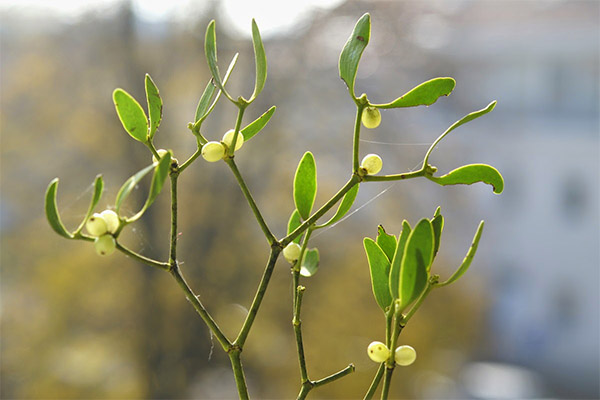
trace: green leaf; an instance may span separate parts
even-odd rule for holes
[[[155,167],[147,200],[141,210],[133,216],[127,219],[127,222],[132,222],[140,218],[150,206],[161,192],[169,172],[172,156],[171,152],[169,151],[160,159],[158,163],[155,163]]]
[[[157,87],[152,79],[149,74],[146,74],[145,79],[145,84],[146,94],[148,106],[148,110],[150,130],[149,135],[150,139],[152,139],[161,122],[162,116],[163,103],[161,98]]]
[[[267,73],[267,62],[263,43],[260,34],[258,27],[254,19],[252,19],[252,35],[253,45],[255,57],[256,73],[255,88],[250,100],[253,101],[257,97],[264,87],[266,81]]]
[[[404,253],[406,243],[409,236],[411,232],[411,228],[408,222],[404,219],[402,231],[398,239],[396,248],[392,259],[389,280],[390,291],[393,298],[398,300],[399,296],[399,286],[400,272],[402,260]]]
[[[389,103],[385,104],[372,104],[372,106],[383,109],[407,107],[411,107],[423,105],[429,106],[436,102],[439,97],[449,95],[455,87],[456,83],[454,79],[449,77],[439,77],[425,82],[412,89],[400,97]]]
[[[297,209],[296,208],[290,217],[288,224],[287,233],[288,235],[292,232],[299,227],[302,223],[302,221],[299,213]],[[300,243],[302,235],[298,235],[293,241],[293,242],[298,243]]]
[[[461,265],[457,270],[447,281],[437,284],[437,286],[445,286],[451,284],[457,280],[467,271],[470,266],[474,256],[477,250],[478,244],[481,237],[484,225],[484,221],[481,221],[479,225],[470,247]]]
[[[62,222],[57,208],[56,199],[56,195],[59,179],[55,177],[50,183],[47,189],[45,197],[45,213],[50,226],[57,233],[65,238],[72,239],[73,235],[67,231]]]
[[[386,308],[393,302],[390,294],[389,283],[390,262],[382,249],[378,246],[376,242],[369,238],[365,238],[363,242],[369,265],[374,296],[381,309],[385,312]]]
[[[431,222],[433,228],[434,234],[434,252],[433,256],[435,259],[435,255],[436,256],[440,246],[441,236],[443,230],[444,224],[444,217],[440,214],[436,215],[435,215]]]
[[[205,39],[205,54],[208,64],[210,70],[214,80],[215,85],[222,91],[230,98],[227,92],[226,92],[220,76],[217,61],[216,35],[215,30],[215,21],[211,20],[207,28]]]
[[[214,83],[214,78],[211,78],[206,87],[198,103],[195,115],[195,123],[198,123],[198,121],[204,121],[213,109],[219,99],[222,92],[220,89],[211,105],[211,102],[212,97],[216,88]],[[227,70],[223,80],[223,85],[226,84],[236,64],[239,54],[240,53],[236,53],[233,58]]]
[[[427,176],[427,178],[443,186],[447,185],[466,184],[468,185],[479,182],[483,182],[492,186],[494,193],[499,194],[503,191],[504,185],[504,181],[502,175],[494,167],[484,164],[470,164],[458,168],[445,175],[439,177]]]
[[[355,200],[359,190],[359,183],[350,189],[343,197],[339,206],[334,216],[328,221],[324,224],[316,226],[316,228],[322,228],[333,224],[337,222],[343,218],[350,209]]]
[[[391,264],[394,254],[397,247],[397,241],[395,236],[387,234],[383,226],[379,224],[378,229],[378,233],[376,241],[379,246],[384,252]]]
[[[141,170],[134,175],[129,178],[122,186],[117,194],[115,205],[115,210],[119,215],[119,211],[122,204],[141,180],[147,174],[154,169],[155,165],[153,164]]]
[[[145,112],[139,103],[129,94],[118,87],[113,93],[113,99],[118,116],[123,126],[130,136],[139,141],[145,143],[148,138],[148,121]]]
[[[433,260],[434,235],[431,223],[428,219],[422,219],[415,227],[410,234],[406,243],[400,269],[399,290],[400,308],[403,309],[414,301],[422,292],[425,288],[427,283],[429,269]]]
[[[243,136],[245,142],[254,136],[264,128],[269,121],[276,110],[276,106],[272,106],[271,108],[264,113],[258,118],[241,130],[240,132]]]
[[[104,184],[103,180],[101,175],[97,175],[94,182],[94,192],[87,212],[85,217],[76,230],[74,234],[76,234],[80,232],[89,218],[92,214],[94,209],[98,203],[100,199],[103,192]]]
[[[316,197],[317,187],[317,174],[315,160],[313,154],[310,152],[306,152],[302,158],[297,168],[294,180],[293,195],[296,207],[299,212],[301,217],[306,221],[309,217]]]
[[[358,65],[363,52],[367,45],[370,39],[370,31],[371,29],[370,16],[367,12],[358,20],[351,35],[347,41],[340,55],[339,62],[339,71],[340,77],[346,84],[351,95],[355,98],[354,87]]]
[[[306,250],[304,257],[302,261],[302,265],[300,271],[300,275],[307,277],[313,276],[317,272],[319,265],[319,253],[318,249],[314,248],[315,249]]]
[[[433,216],[434,218],[441,214],[441,206],[438,206],[435,211]]]

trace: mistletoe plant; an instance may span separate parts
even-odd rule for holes
[[[349,178],[339,191],[317,210],[313,211],[317,189],[317,170],[312,152],[306,152],[298,164],[293,183],[293,196],[295,207],[289,219],[286,236],[279,238],[272,232],[262,215],[235,161],[235,153],[265,127],[275,111],[275,105],[247,126],[243,124],[244,113],[262,91],[267,77],[267,63],[264,49],[257,24],[252,20],[252,37],[256,68],[255,88],[249,99],[228,93],[226,84],[236,64],[237,54],[233,57],[225,74],[221,75],[217,63],[215,21],[209,23],[205,38],[205,56],[212,76],[200,98],[193,121],[187,125],[197,142],[197,150],[180,164],[170,150],[156,149],[152,141],[162,120],[162,100],[156,85],[148,74],[145,78],[147,113],[135,99],[121,88],[112,93],[117,114],[126,132],[149,149],[153,156],[153,162],[128,179],[119,190],[112,209],[94,213],[103,191],[103,180],[100,175],[95,179],[93,196],[84,219],[74,231],[69,231],[61,221],[56,203],[58,177],[51,182],[46,192],[45,209],[50,226],[59,234],[67,239],[93,242],[98,254],[107,256],[117,250],[145,264],[169,272],[230,359],[239,396],[244,399],[249,398],[241,355],[269,284],[277,260],[281,252],[291,266],[293,285],[293,322],[301,377],[298,398],[303,400],[312,389],[336,380],[355,371],[352,364],[328,377],[315,380],[309,378],[304,352],[300,315],[305,286],[300,285],[300,277],[312,277],[319,267],[319,250],[308,246],[312,233],[340,221],[352,207],[361,183],[404,180],[423,177],[440,185],[472,184],[479,181],[492,185],[495,193],[503,192],[503,177],[490,165],[478,164],[465,165],[441,176],[435,176],[437,169],[429,163],[430,156],[438,143],[454,129],[493,110],[495,102],[458,120],[436,139],[425,154],[421,167],[416,171],[386,175],[377,175],[382,168],[382,159],[374,154],[367,155],[360,161],[360,140],[361,124],[368,128],[376,128],[381,120],[380,109],[391,109],[433,104],[439,97],[449,95],[455,86],[454,78],[442,77],[425,82],[389,103],[373,104],[365,94],[355,95],[355,80],[360,58],[370,39],[370,16],[366,13],[358,20],[339,57],[339,73],[356,108],[353,136],[352,166]],[[200,155],[208,162],[224,161],[231,170],[265,237],[269,250],[268,261],[243,325],[235,338],[227,337],[183,277],[177,258],[178,219],[178,178]],[[364,398],[372,398],[383,376],[382,400],[387,398],[395,365],[409,365],[416,359],[415,349],[407,345],[397,347],[399,334],[432,290],[452,283],[465,273],[473,258],[482,232],[483,222],[478,227],[473,243],[460,267],[449,279],[440,282],[439,276],[431,273],[431,267],[439,247],[444,220],[438,208],[431,219],[422,219],[412,228],[406,220],[398,237],[389,234],[379,225],[377,239],[364,238],[364,245],[370,269],[372,288],[377,303],[385,315],[385,342],[372,342],[367,349],[368,357],[381,364]],[[168,177],[170,181],[171,213],[169,257],[164,261],[149,258],[121,244],[119,238],[122,231],[140,218],[161,192]],[[238,108],[234,129],[227,131],[220,140],[209,140],[202,129],[202,125],[223,95]],[[128,216],[122,210],[123,204],[140,180],[151,173],[152,177],[147,199],[137,213]],[[322,216],[339,203],[337,211],[328,221],[321,221]]]

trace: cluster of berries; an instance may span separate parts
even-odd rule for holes
[[[201,152],[202,156],[206,161],[211,162],[216,162],[223,159],[228,149],[232,144],[235,131],[232,129],[225,133],[223,137],[221,142],[213,141],[208,142],[203,145]],[[244,138],[241,132],[238,132],[234,152],[240,149],[244,143]]]
[[[376,154],[369,154],[364,157],[361,163],[360,168],[367,174],[372,175],[376,174],[381,171],[382,167],[382,159]],[[379,126],[381,122],[381,114],[379,110],[375,107],[366,107],[363,112],[361,120],[363,124],[366,128],[373,129]]]
[[[85,226],[89,234],[96,238],[94,243],[96,252],[100,255],[110,255],[116,250],[116,242],[113,234],[116,233],[120,225],[120,221],[118,216],[114,211],[106,209],[100,213],[94,213],[87,221]]]
[[[407,366],[412,364],[416,359],[416,352],[414,348],[408,345],[404,345],[397,347],[394,353],[394,358],[396,363],[401,366]],[[382,342],[374,341],[368,346],[367,351],[369,357],[374,361],[379,363],[385,362],[390,356],[390,351],[386,345]]]

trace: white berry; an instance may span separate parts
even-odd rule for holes
[[[365,170],[367,174],[372,175],[376,174],[381,171],[383,163],[381,158],[375,154],[369,154],[364,157],[361,163],[361,168]]]
[[[161,159],[168,151],[164,149],[159,149],[158,148],[157,153]],[[152,156],[152,160],[155,164],[158,161],[155,155]]]
[[[373,129],[379,126],[381,122],[381,114],[378,108],[372,107],[367,107],[363,112],[361,119],[363,124],[366,128]]]
[[[232,129],[225,133],[222,139],[222,143],[224,143],[227,147],[231,147],[231,143],[232,144],[235,131]],[[240,131],[238,135],[236,140],[234,152],[240,149],[244,143],[244,138]]]
[[[105,220],[102,215],[98,213],[94,213],[87,221],[85,226],[90,235],[97,237],[105,234],[108,230],[107,224]]]
[[[407,366],[412,364],[416,359],[416,352],[414,348],[408,345],[403,345],[396,348],[394,357],[397,364],[401,366]]]
[[[219,161],[224,157],[225,153],[225,147],[220,142],[212,141],[203,145],[201,153],[203,157],[206,161],[213,162]]]
[[[298,244],[294,242],[292,242],[287,245],[283,250],[283,255],[284,257],[288,262],[293,264],[293,263],[297,261],[300,255],[301,250],[301,246]]]
[[[384,343],[377,341],[375,341],[368,345],[367,352],[369,357],[375,362],[380,363],[386,361],[390,355],[390,351]]]
[[[118,230],[120,223],[119,218],[116,212],[107,209],[107,210],[102,211],[100,214],[104,220],[107,226],[107,230],[110,234],[114,233]]]
[[[96,238],[94,243],[95,249],[98,255],[110,255],[115,251],[116,247],[116,242],[113,236],[109,234],[106,234]]]

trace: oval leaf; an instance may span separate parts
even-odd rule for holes
[[[397,241],[395,236],[387,234],[383,226],[379,224],[378,229],[378,233],[376,241],[379,246],[384,252],[391,264],[394,254],[397,247]]]
[[[214,93],[216,87],[215,86],[213,78],[211,78],[204,91],[200,99],[196,109],[195,118],[194,122],[197,123],[206,119],[215,106],[219,99],[222,91],[218,91],[217,95],[211,105],[210,101]],[[238,59],[239,53],[236,53],[233,58],[224,77],[223,81],[223,85],[225,85],[229,78]]]
[[[317,272],[319,265],[319,254],[318,249],[314,248],[316,249],[311,249],[306,251],[303,258],[301,267],[300,272],[301,275],[307,277],[313,276]]]
[[[128,222],[132,222],[139,219],[160,193],[164,185],[164,183],[169,173],[171,161],[171,152],[169,151],[162,157],[155,167],[147,200],[141,210],[133,216],[127,219]]]
[[[464,184],[468,185],[479,182],[483,182],[492,186],[494,193],[499,194],[503,191],[504,185],[504,181],[502,175],[494,167],[484,164],[470,164],[458,168],[440,177],[426,176],[431,180],[443,186],[448,185]]]
[[[434,237],[433,229],[431,223],[428,219],[422,219],[415,227],[410,234],[407,240],[400,268],[399,289],[400,308],[403,309],[414,301],[422,292],[425,288],[427,283],[429,269],[433,259]]]
[[[467,271],[470,266],[477,249],[484,225],[484,221],[481,221],[479,225],[471,245],[461,265],[457,270],[447,281],[437,284],[437,286],[445,286],[451,284],[457,280]]]
[[[258,118],[240,131],[244,138],[244,141],[247,141],[263,129],[269,121],[276,110],[276,106],[272,106],[271,108],[264,113]]]
[[[382,249],[371,238],[365,238],[363,242],[369,265],[374,296],[380,308],[385,312],[387,307],[392,303],[388,280],[389,282],[390,263]]]
[[[50,183],[47,189],[45,197],[45,213],[50,226],[57,233],[65,238],[72,239],[73,235],[67,231],[62,222],[57,208],[56,199],[56,195],[59,179],[55,177]]]
[[[97,175],[94,182],[94,192],[87,212],[85,217],[76,230],[74,234],[76,234],[80,232],[89,218],[92,214],[94,209],[98,203],[100,199],[103,192],[104,184],[103,180],[101,175]]]
[[[411,232],[411,228],[408,222],[404,219],[402,231],[398,239],[397,244],[392,260],[389,278],[389,283],[391,295],[395,299],[399,299],[399,287],[400,271],[402,260],[404,253],[406,242]]]
[[[299,212],[301,217],[306,221],[309,217],[316,197],[317,187],[317,177],[316,164],[313,156],[311,152],[306,152],[302,158],[297,168],[294,180],[293,195],[296,207]]]
[[[328,221],[325,224],[316,226],[316,228],[322,228],[333,224],[337,222],[343,218],[350,209],[355,200],[359,190],[359,184],[356,184],[344,195],[338,208],[334,216]]]
[[[257,97],[264,87],[266,81],[267,73],[267,63],[266,56],[263,43],[260,34],[258,27],[254,19],[252,19],[252,36],[255,59],[256,73],[255,88],[250,100],[253,101]]]
[[[444,220],[443,215],[439,214],[435,216],[434,217],[431,221],[434,233],[434,252],[433,256],[435,259],[435,255],[436,256],[440,246],[441,236],[443,230],[444,224]]]
[[[149,136],[152,140],[160,124],[162,117],[163,102],[161,98],[157,87],[148,73],[145,78],[145,84],[146,94],[148,106],[148,112],[150,129]]]
[[[449,77],[440,77],[424,82],[390,103],[384,104],[371,104],[375,107],[384,109],[406,107],[411,107],[423,105],[428,106],[436,102],[439,97],[449,95],[455,87],[456,83],[454,79]]]
[[[351,95],[355,98],[354,87],[358,65],[362,54],[370,39],[370,33],[371,27],[370,20],[370,16],[367,12],[358,20],[351,35],[347,41],[340,55],[339,62],[339,71],[340,77],[346,84]]]
[[[119,211],[122,204],[130,194],[132,190],[136,187],[140,180],[154,168],[154,164],[141,170],[134,175],[129,178],[122,186],[117,194],[115,205],[115,210],[119,215]]]
[[[145,112],[139,103],[129,94],[118,87],[113,93],[113,99],[117,113],[122,124],[131,137],[141,142],[146,142],[148,138],[148,121]]]
[[[289,235],[291,233],[296,229],[302,224],[302,221],[299,213],[297,209],[296,208],[290,217],[290,218],[288,222],[287,234]],[[300,243],[302,235],[298,235],[293,241],[293,242],[298,243]]]

